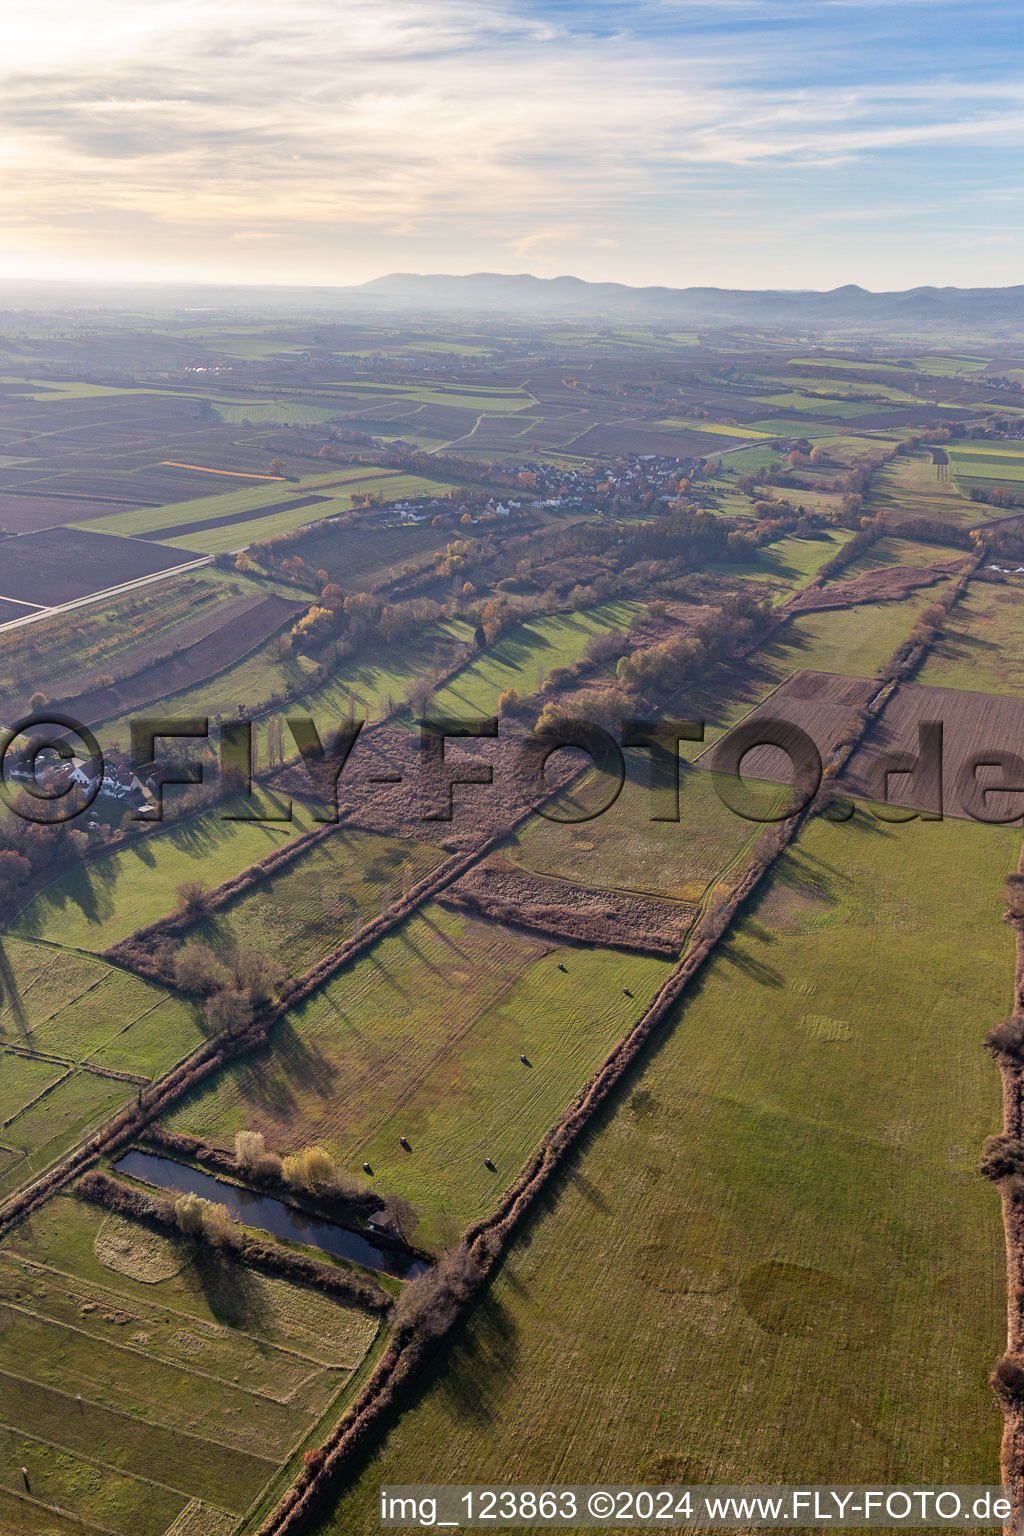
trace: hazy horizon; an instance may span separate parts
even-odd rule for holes
[[[873,288],[855,281],[824,288],[800,286],[705,283],[680,285],[643,282],[627,283],[614,279],[584,279],[571,272],[554,273],[549,276],[525,269],[502,271],[493,269],[459,272],[417,272],[396,270],[376,273],[359,283],[322,283],[314,281],[263,280],[247,277],[215,279],[191,278],[155,278],[142,274],[132,278],[58,276],[41,278],[24,272],[0,275],[0,289],[20,286],[66,288],[156,289],[192,288],[199,289],[236,288],[263,291],[279,288],[289,291],[356,291],[393,278],[408,277],[428,281],[434,279],[464,281],[484,277],[506,280],[525,279],[548,283],[564,281],[600,285],[604,282],[617,284],[627,290],[664,289],[685,292],[691,289],[754,294],[768,292],[786,295],[824,295],[854,288],[874,297],[930,288],[961,292],[990,289],[996,291],[1024,288],[1024,280],[1002,284],[946,284],[912,283],[893,289]]]

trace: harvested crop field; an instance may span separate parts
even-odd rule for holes
[[[0,596],[49,607],[187,563],[198,556],[192,552],[70,528],[54,528],[0,541]]]
[[[596,891],[554,878],[528,874],[496,855],[475,867],[438,897],[441,904],[471,915],[498,920],[567,942],[595,944],[670,958],[677,954],[696,915],[697,907],[657,900],[637,893]]]
[[[915,759],[919,751],[918,727],[926,721],[942,725],[942,811],[946,815],[1004,824],[1019,824],[1024,810],[1024,774],[1011,763],[1005,771],[993,766],[971,771],[972,759],[991,762],[1007,751],[1024,762],[1024,698],[902,683],[863,745],[855,752],[839,785],[848,794],[872,800],[885,799],[881,777],[882,759],[898,753]],[[888,799],[892,804],[926,810],[937,809],[937,790],[929,789],[923,768],[915,779],[903,774],[890,776]],[[996,788],[1002,783],[1012,787],[1016,792]]]
[[[0,1375],[0,1402],[7,1431],[0,1483],[14,1493],[22,1488],[20,1466],[28,1466],[33,1499],[76,1512],[71,1530],[96,1529],[122,1536],[161,1536],[194,1499],[211,1505],[215,1523],[191,1529],[228,1531],[346,1389],[377,1334],[377,1319],[332,1297],[233,1265],[222,1257],[62,1195],[31,1217],[0,1245],[0,1294],[5,1320],[4,1370]]]
[[[907,598],[913,591],[936,584],[961,567],[963,561],[953,560],[941,567],[886,567],[864,573],[850,580],[799,592],[787,604],[787,612],[819,611],[884,601],[897,601]]]
[[[56,496],[17,494],[10,491],[0,491],[0,529],[9,533],[22,534],[73,522],[80,523],[110,515],[117,510],[116,504],[106,500],[70,496]]]
[[[998,919],[1003,875],[1016,866],[1019,838],[1005,832],[952,822],[875,828],[814,821],[619,1098],[547,1191],[443,1363],[317,1532],[322,1536],[368,1536],[379,1527],[379,1488],[396,1482],[471,1482],[495,1466],[509,1484],[571,1482],[614,1467],[618,1482],[828,1482],[839,1466],[850,1483],[913,1483],[941,1464],[949,1481],[982,1482],[998,1477],[1001,1416],[987,1379],[1005,1337],[1004,1251],[998,1195],[977,1174],[977,1147],[1001,1123],[999,1077],[980,1048],[983,1031],[1005,1011],[1014,940]]]
[[[356,1175],[364,1159],[373,1166],[375,1187],[410,1199],[422,1218],[421,1241],[445,1241],[453,1221],[461,1224],[490,1209],[557,1114],[642,1010],[666,972],[666,961],[608,950],[571,948],[429,905],[343,970],[272,1030],[267,1048],[241,1062],[230,1063],[183,1100],[165,1121],[169,1128],[227,1147],[240,1128],[260,1129],[275,1151],[321,1142]],[[404,1134],[412,1151],[398,1145]]]
[[[801,670],[789,678],[742,721],[744,733],[756,724],[772,722],[796,728],[810,737],[824,762],[841,731],[856,711],[864,707],[878,692],[879,682],[838,674]],[[792,763],[780,746],[757,745],[742,760],[742,777],[789,784],[792,777]],[[697,760],[699,767],[712,770],[723,769],[729,757],[733,733],[728,732]]]
[[[12,621],[28,617],[35,609],[34,605],[24,604],[0,598],[0,624],[5,624]]]

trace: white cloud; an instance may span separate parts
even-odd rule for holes
[[[177,264],[190,244],[208,265],[220,244],[313,238],[366,249],[364,235],[389,240],[481,241],[522,254],[619,245],[628,212],[671,203],[685,229],[705,172],[827,171],[862,159],[906,151],[1016,146],[1024,123],[1024,88],[1012,78],[899,78],[898,70],[866,85],[780,84],[793,39],[686,28],[697,16],[763,18],[814,14],[806,0],[654,6],[678,25],[671,35],[623,31],[621,11],[593,11],[584,30],[571,31],[564,20],[494,0],[345,0],[294,0],[286,9],[276,0],[99,0],[85,9],[66,0],[36,0],[7,20],[0,77],[0,197],[23,212],[17,249],[49,249],[70,229],[86,248],[128,261],[163,241]]]

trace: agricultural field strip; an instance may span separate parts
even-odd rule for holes
[[[264,1351],[274,1351],[311,1366],[314,1370],[285,1395],[243,1384],[233,1378],[214,1371],[206,1370],[165,1353],[114,1338],[105,1338],[93,1331],[32,1308],[5,1296],[2,1304],[6,1312],[22,1314],[49,1328],[75,1334],[98,1346],[100,1350],[109,1349],[155,1361],[193,1376],[214,1381],[251,1396],[286,1406],[297,1401],[304,1386],[320,1371],[339,1373],[354,1368],[340,1366],[264,1340],[253,1334],[246,1334]],[[195,1319],[184,1313],[154,1303],[152,1312],[166,1315],[169,1311],[184,1324],[195,1324]],[[50,1266],[37,1266],[67,1282],[75,1289],[76,1279]],[[87,1288],[78,1282],[80,1296],[92,1299],[101,1288],[91,1283]],[[108,1289],[107,1294],[121,1305],[124,1299],[122,1294]],[[0,1255],[1,1259],[11,1262],[9,1255]],[[48,1386],[48,1382],[37,1380],[37,1385]],[[133,1311],[138,1311],[138,1303],[132,1302]],[[228,1447],[226,1442],[216,1442]]]
[[[17,1436],[20,1441],[30,1445],[41,1445],[106,1473],[189,1500],[193,1496],[188,1488],[177,1488],[138,1472],[132,1472],[77,1449],[71,1450],[61,1441],[53,1440],[10,1423],[0,1416],[0,1427],[11,1437]],[[52,1511],[74,1522],[75,1529],[99,1532],[106,1536],[118,1536],[113,1528],[82,1517],[65,1506],[54,1504],[27,1494],[22,1490],[0,1486],[0,1495],[14,1498],[18,1503]],[[217,1512],[235,1521],[237,1517],[229,1510],[213,1505]],[[0,1376],[6,1374],[0,1369]]]
[[[34,1108],[55,1089],[70,1078],[74,1072],[74,1067],[70,1066],[67,1070],[59,1074],[45,1085],[34,1097],[19,1106],[15,1113],[0,1122],[0,1127],[6,1132],[13,1126],[21,1115],[26,1114]]]
[[[45,1511],[48,1517],[48,1524],[55,1536],[80,1536],[89,1531],[98,1536],[118,1536],[111,1526],[98,1524],[95,1520],[81,1517],[63,1506],[47,1502],[18,1489],[0,1487],[0,1515],[7,1506],[17,1511],[18,1521],[23,1525],[23,1517],[25,1509]],[[55,1519],[63,1522],[59,1527],[52,1524]],[[30,1438],[22,1436],[26,1443],[33,1443]],[[173,1531],[164,1536],[178,1536]],[[9,1528],[13,1532],[16,1528],[12,1524]],[[34,1442],[45,1445],[43,1440]]]
[[[25,1032],[29,1035],[39,1030],[94,991],[115,979],[118,973],[116,969],[111,968],[62,1003],[50,1013],[36,1020]],[[87,1054],[92,1055],[95,1051],[125,1033],[143,1018],[167,1001],[168,993],[157,997],[150,1007],[121,1027],[115,1028],[109,1037]],[[84,958],[102,965],[95,953],[73,946],[63,945],[29,936],[18,935],[21,942],[42,947],[52,947],[79,955]],[[37,984],[47,985],[49,978],[45,971],[40,971],[19,994],[21,1008]],[[9,1005],[0,1016],[0,1024],[10,1011]],[[68,1064],[76,1064],[69,1060]]]
[[[124,718],[129,709],[137,710],[148,704],[165,703],[179,693],[202,687],[225,675],[261,650],[283,626],[295,620],[303,610],[303,605],[271,594],[223,620],[213,629],[194,638],[183,635],[173,649],[147,658],[115,682],[113,689],[95,688],[73,698],[74,712],[82,723],[95,727]],[[178,687],[167,687],[153,680],[185,667],[191,657],[198,657],[209,648],[215,660],[219,642],[230,643],[230,648],[222,665],[204,669]],[[152,680],[147,684],[139,681],[147,675]]]
[[[82,671],[82,651],[89,662],[89,677],[114,664],[118,658],[143,644],[156,645],[164,636],[173,637],[180,626],[205,625],[207,611],[230,612],[238,597],[232,595],[232,586],[247,593],[253,603],[262,597],[262,588],[240,574],[223,583],[220,573],[205,569],[182,579],[168,578],[165,591],[144,591],[85,619],[84,625],[53,621],[49,634],[45,631],[33,636],[36,652],[51,681],[51,689]],[[13,640],[2,645],[3,665],[8,674],[3,684],[5,693],[12,693],[17,684],[18,657]],[[22,696],[27,697],[28,678],[23,679]]]
[[[283,485],[294,482],[279,482],[264,486],[236,489],[212,496],[199,496],[177,502],[151,506],[124,512],[114,512],[110,516],[71,524],[88,530],[140,537],[145,537],[149,528],[176,525],[187,527],[190,521],[211,518],[222,513],[252,512],[254,516],[280,500]],[[299,477],[294,489],[302,494],[326,492],[339,487],[345,495],[346,488],[359,487],[364,481],[373,484],[396,477],[399,472],[386,466],[354,466],[347,471],[340,469],[334,473],[310,472]]]
[[[176,1307],[165,1299],[142,1298],[93,1279],[89,1279],[34,1257],[30,1259],[0,1248],[0,1266],[23,1271],[28,1275],[46,1273],[57,1277],[70,1288],[70,1292],[87,1300],[94,1298],[97,1293],[105,1293],[116,1305],[115,1310],[130,1308],[133,1313],[151,1313],[153,1321],[170,1316],[188,1327],[210,1326],[195,1313]],[[322,1358],[259,1333],[231,1324],[231,1338],[245,1338],[261,1351],[272,1351],[326,1371],[353,1370],[359,1361],[348,1364]],[[41,1321],[60,1321],[46,1317],[46,1313],[34,1313]],[[180,1365],[180,1360],[168,1359],[167,1364]],[[106,1342],[100,1335],[89,1333],[90,1337]],[[203,1375],[214,1375],[208,1372],[198,1372]],[[255,1395],[272,1396],[266,1392]],[[3,1305],[9,1304],[5,1296]]]
[[[111,598],[167,579],[172,576],[181,575],[211,563],[212,556],[205,555],[200,558],[184,562],[180,565],[126,582],[61,603],[42,607],[23,618],[18,618],[0,624],[0,633],[23,627],[48,618],[107,601]]]
[[[52,1383],[32,1373],[30,1367],[14,1358],[20,1345],[36,1356],[40,1347],[51,1348],[59,1335],[62,1340],[61,1359],[70,1378],[85,1381],[103,1362],[116,1373],[120,1364],[124,1407],[112,1407],[87,1391],[81,1392],[82,1403],[174,1434],[190,1432],[190,1421],[184,1418],[195,1402],[201,1402],[208,1418],[221,1409],[239,1413],[242,1401],[257,1414],[256,1424],[240,1422],[235,1440],[222,1437],[235,1427],[226,1421],[220,1433],[202,1433],[204,1444],[254,1457],[261,1462],[287,1458],[302,1443],[310,1426],[306,1417],[311,1412],[303,1401],[283,1401],[234,1381],[223,1380],[182,1361],[167,1362],[149,1357],[150,1371],[143,1373],[135,1363],[145,1352],[113,1340],[103,1340],[89,1332],[25,1314],[17,1322],[11,1310],[5,1336],[5,1363],[0,1375],[44,1391],[54,1391]],[[250,1448],[250,1433],[257,1426],[262,1449],[254,1453]],[[186,1378],[193,1402],[181,1402]],[[311,1371],[302,1385],[307,1387],[319,1372]],[[332,1383],[329,1396],[333,1398],[339,1388]]]
[[[178,1425],[148,1417],[144,1421],[146,1425],[194,1443],[199,1455],[203,1446],[215,1446],[221,1450],[242,1455],[276,1470],[280,1464],[279,1458],[244,1449],[207,1434],[198,1434]],[[64,1399],[68,1404],[78,1405],[79,1401],[129,1425],[137,1420],[134,1415],[97,1400],[72,1394],[50,1383],[38,1381],[8,1371],[0,1367],[0,1377],[15,1382],[24,1382]],[[96,1463],[135,1481],[149,1482],[154,1486],[168,1488],[169,1485],[103,1462]],[[28,1438],[39,1439],[36,1435],[17,1426],[8,1426]],[[172,1488],[171,1491],[189,1495],[189,1488]],[[243,1392],[247,1390],[231,1382],[232,1390]],[[76,1449],[72,1454],[82,1457],[82,1452]],[[304,1435],[295,1442],[296,1446],[304,1439]],[[64,1443],[58,1448],[69,1449]],[[94,1336],[89,1336],[91,1342],[95,1342]]]

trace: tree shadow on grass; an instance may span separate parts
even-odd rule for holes
[[[190,1254],[190,1269],[196,1285],[216,1321],[221,1325],[258,1333],[269,1328],[271,1319],[263,1290],[252,1270],[232,1257],[231,1253],[207,1243],[194,1245]]]
[[[318,1048],[300,1035],[289,1017],[285,1016],[274,1026],[269,1049],[260,1053],[264,1062],[273,1064],[272,1071],[244,1074],[239,1081],[248,1098],[279,1116],[298,1109],[303,1097],[331,1098],[339,1069]]]
[[[569,1166],[566,1171],[566,1179],[588,1204],[598,1211],[606,1215],[611,1213],[611,1208],[598,1187],[593,1181],[583,1175],[578,1166]]]
[[[16,1028],[21,1035],[27,1037],[30,1032],[30,1022],[23,1003],[15,972],[1,935],[0,938],[0,1013],[8,1008]]]
[[[839,825],[860,834],[880,836],[887,839],[895,838],[896,834],[892,829],[893,823],[882,820],[875,816],[868,810],[859,806],[855,808],[854,815]]]
[[[226,919],[218,912],[210,912],[196,919],[182,936],[182,942],[200,944],[216,951],[236,947],[237,942]]]
[[[759,984],[777,988],[783,986],[784,978],[780,971],[742,949],[733,940],[726,940],[719,945],[717,955],[723,962],[733,966]]]
[[[75,863],[66,869],[29,904],[18,920],[19,929],[28,935],[39,936],[54,918],[55,913],[77,907],[87,922],[97,925],[112,917],[117,907],[113,895],[116,873],[112,864],[105,870],[98,864]]]
[[[834,884],[840,873],[835,867],[799,848],[790,848],[786,857],[777,861],[773,871],[773,884],[800,893],[809,893],[831,907],[837,904],[838,898],[834,893]]]
[[[483,1423],[493,1420],[513,1374],[519,1349],[517,1325],[511,1313],[496,1295],[493,1287],[489,1287],[479,1301],[467,1322],[456,1331],[447,1354],[447,1367],[439,1377],[439,1392],[450,1414],[455,1418]]]

